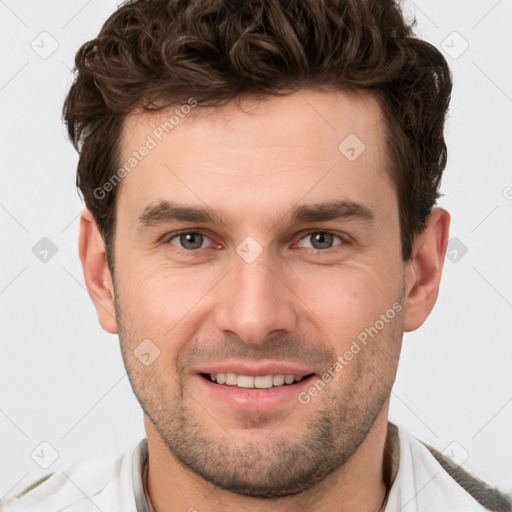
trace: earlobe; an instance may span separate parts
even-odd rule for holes
[[[90,210],[86,209],[82,212],[80,219],[79,248],[79,254],[83,269],[85,282],[90,296],[96,309],[99,321],[103,329],[112,334],[117,334],[117,324],[114,303],[114,290],[111,273],[108,267],[104,243],[96,222]]]
[[[449,212],[441,208],[434,208],[429,216],[425,230],[416,238],[411,259],[406,264],[406,283],[405,287],[403,327],[404,332],[414,331],[422,325],[432,310],[437,300],[442,272],[448,241],[450,218]]]

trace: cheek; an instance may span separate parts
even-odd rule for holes
[[[332,339],[336,349],[340,350],[362,331],[367,327],[372,325],[384,314],[389,310],[399,297],[398,277],[390,271],[384,271],[371,265],[359,264],[341,266],[323,267],[317,266],[294,273],[296,280],[290,284],[294,292],[305,304],[307,317],[317,325],[320,332],[325,332],[327,339]]]
[[[399,295],[398,259],[389,254],[369,252],[355,262],[320,265],[298,260],[287,268],[281,268],[280,278],[287,287],[278,284],[274,289],[274,293],[281,293],[305,324],[313,325],[315,329],[339,351],[366,327],[373,325],[380,315],[390,308]],[[138,337],[172,341],[174,345],[190,338],[198,324],[207,321],[229,286],[229,296],[236,295],[238,287],[229,277],[222,284],[222,293],[218,282],[229,269],[230,265],[217,264],[186,266],[171,265],[160,258],[145,258],[139,253],[136,257],[126,258],[119,266],[119,294],[122,299],[122,304]]]
[[[202,310],[202,305],[207,303],[206,297],[215,282],[219,279],[216,272],[198,272],[197,269],[170,268],[166,265],[157,265],[140,260],[136,261],[125,261],[119,276],[118,300],[123,312],[123,323],[128,338],[126,342],[136,344],[138,340],[150,339],[158,346],[161,352],[160,360],[166,365],[174,368],[174,362],[177,356],[195,334],[199,315]]]
[[[182,317],[205,292],[209,288],[208,274],[204,272],[200,273],[193,269],[177,268],[151,262],[145,262],[141,259],[133,262],[129,261],[123,270],[119,280],[122,284],[119,289],[122,296],[124,305],[132,310],[138,318],[146,316],[149,323],[157,318],[165,318],[165,324],[173,323],[177,318]]]

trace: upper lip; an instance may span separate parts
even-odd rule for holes
[[[295,364],[288,364],[284,362],[269,362],[263,363],[244,361],[226,361],[203,365],[197,369],[197,373],[215,374],[220,373],[233,373],[239,375],[253,376],[278,375],[292,375],[296,377],[303,377],[315,372],[300,367]]]

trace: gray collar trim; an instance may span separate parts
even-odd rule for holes
[[[142,476],[144,472],[144,468],[147,463],[148,457],[147,439],[145,438],[139,442],[139,443],[134,450],[132,458],[132,466],[133,486],[137,512],[149,512],[148,505],[144,493],[142,480]]]

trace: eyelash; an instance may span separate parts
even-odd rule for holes
[[[336,249],[344,246],[350,244],[350,240],[348,235],[342,235],[332,231],[315,229],[311,229],[307,231],[300,233],[299,241],[314,233],[326,233],[337,237],[341,239],[342,243],[329,249],[318,249],[310,248],[309,250],[314,252],[314,254],[326,253],[327,254]],[[171,245],[170,241],[174,238],[184,234],[200,234],[208,238],[211,238],[207,232],[200,229],[194,229],[192,230],[184,230],[172,233],[164,238],[165,243]],[[184,252],[188,255],[196,254],[200,252],[201,249],[189,250],[174,246],[179,251]]]

